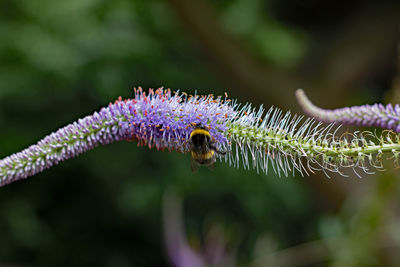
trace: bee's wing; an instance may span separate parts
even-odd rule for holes
[[[190,151],[192,151],[194,148],[193,143],[190,141],[188,141],[187,146]]]
[[[191,159],[191,168],[192,172],[197,172],[200,166],[201,165],[192,158]]]

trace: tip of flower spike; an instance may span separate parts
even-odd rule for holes
[[[298,103],[305,113],[311,116],[313,115],[312,111],[316,109],[318,109],[309,99],[305,93],[303,89],[299,88],[295,91],[295,96],[296,98]]]
[[[298,88],[297,90],[296,88],[295,94],[296,96],[301,97],[301,95],[305,95],[305,93],[303,89],[302,88]]]
[[[385,106],[381,104],[365,105],[348,107],[333,109],[323,109],[316,106],[308,99],[303,90],[299,89],[296,92],[296,97],[299,104],[305,113],[315,118],[320,121],[327,123],[337,122],[343,124],[356,126],[377,127],[392,130],[396,132],[400,132],[400,109],[389,104]]]

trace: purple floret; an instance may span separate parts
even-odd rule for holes
[[[227,139],[225,135],[227,128],[227,122],[234,118],[235,113],[231,105],[227,103],[224,104],[221,98],[214,99],[213,95],[203,96],[190,96],[176,94],[172,96],[170,91],[155,90],[154,94],[152,90],[147,97],[140,89],[135,92],[135,99],[131,100],[120,101],[115,104],[121,109],[127,108],[125,113],[126,121],[121,121],[119,125],[121,129],[126,131],[127,139],[137,140],[139,145],[145,145],[159,149],[175,150],[180,152],[184,152],[188,151],[188,141],[190,134],[197,125],[201,125],[209,130],[211,136],[221,147],[226,147],[227,143]]]
[[[139,145],[145,145],[151,148],[155,147],[159,150],[167,149],[182,152],[188,151],[188,141],[191,131],[199,124],[209,129],[210,135],[219,147],[223,149],[228,146],[228,141],[225,135],[228,123],[233,119],[236,113],[228,100],[223,101],[221,97],[215,98],[211,95],[205,96],[189,96],[185,94],[171,93],[171,91],[162,89],[150,90],[147,96],[140,87],[135,93],[135,98],[123,100],[120,98],[112,104],[91,115],[78,120],[45,137],[37,143],[20,152],[0,160],[0,186],[34,175],[64,160],[74,157],[99,145],[109,144],[115,141],[137,141]]]

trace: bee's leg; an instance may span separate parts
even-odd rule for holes
[[[221,151],[216,148],[215,143],[211,143],[209,147],[217,153],[217,154],[224,155],[228,152],[225,151]]]
[[[221,151],[217,150],[219,151],[215,150],[218,154],[223,155],[224,155],[228,152],[226,151]]]

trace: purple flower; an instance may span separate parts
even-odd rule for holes
[[[112,104],[91,115],[70,124],[47,136],[36,144],[31,146],[20,152],[7,157],[0,161],[0,186],[34,175],[62,161],[76,156],[97,146],[111,143],[115,141],[137,141],[139,145],[145,145],[151,148],[155,147],[159,150],[167,149],[182,152],[188,151],[188,140],[191,132],[197,124],[207,127],[212,137],[218,146],[225,150],[228,145],[228,140],[224,134],[227,129],[227,123],[236,115],[230,102],[219,97],[214,99],[213,95],[203,96],[189,96],[185,94],[172,93],[168,90],[159,89],[149,91],[147,96],[140,87],[135,93],[135,98],[123,100],[120,98]]]
[[[296,97],[299,104],[307,115],[314,117],[318,120],[327,123],[337,122],[342,124],[363,126],[372,127],[370,126],[378,127],[394,131],[400,133],[400,107],[397,103],[394,107],[390,104],[385,106],[380,104],[367,105],[348,107],[330,110],[317,107],[309,100],[302,89],[298,89],[296,92]]]

